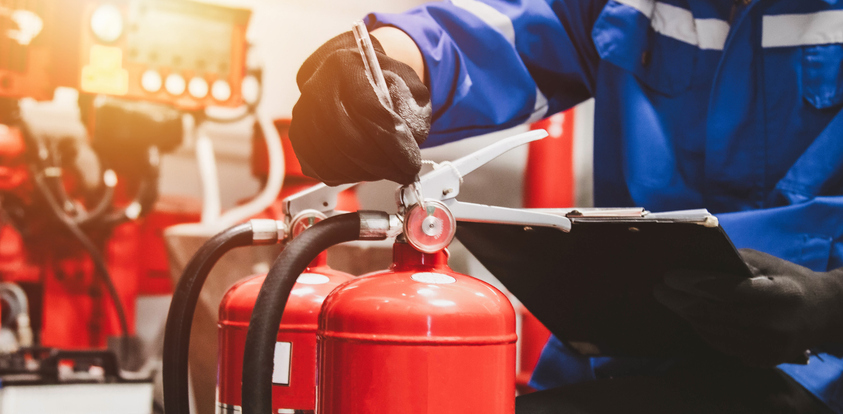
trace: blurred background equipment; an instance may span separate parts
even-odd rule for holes
[[[153,412],[153,380],[160,364],[160,345],[144,344],[137,337],[137,305],[143,296],[171,294],[172,286],[162,230],[173,224],[199,220],[198,211],[179,200],[159,197],[161,156],[179,148],[191,138],[189,117],[199,125],[214,118],[204,113],[208,106],[243,108],[242,120],[256,112],[257,100],[246,102],[240,90],[244,81],[259,91],[261,70],[246,70],[246,30],[252,13],[248,10],[183,0],[0,0],[0,302],[3,316],[0,331],[0,412]]]
[[[245,76],[246,31],[251,11],[218,6],[186,0],[1,0],[0,5],[0,29],[8,35],[0,40],[0,97],[49,99],[56,86],[73,87],[85,93],[110,95],[170,104],[183,109],[199,109],[210,105],[237,106],[242,103],[241,84]]]

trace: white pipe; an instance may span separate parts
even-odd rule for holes
[[[253,217],[272,205],[276,201],[281,190],[285,174],[285,164],[280,135],[270,117],[258,110],[255,115],[261,127],[266,144],[269,161],[268,179],[266,185],[259,195],[245,204],[232,208],[220,216],[217,225],[219,229],[224,229]]]
[[[195,146],[195,150],[202,190],[203,200],[202,206],[201,223],[204,225],[215,226],[220,217],[221,211],[221,203],[216,161],[212,142],[205,132],[205,125],[199,125],[196,130],[197,136]]]

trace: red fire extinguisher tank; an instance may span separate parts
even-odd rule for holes
[[[331,269],[326,265],[326,254],[322,253],[298,279],[289,297],[278,332],[275,350],[273,381],[273,407],[275,413],[312,413],[315,407],[316,365],[316,335],[319,311],[325,298],[337,286],[353,278],[351,275]],[[219,309],[219,341],[217,413],[241,413],[241,384],[243,355],[250,317],[265,276],[259,275],[237,283],[224,296]]]
[[[447,265],[447,251],[431,254],[421,253],[405,243],[395,243],[394,262],[390,270],[360,277],[337,288],[325,301],[319,321],[319,357],[318,414],[374,414],[391,413],[414,414],[463,414],[467,413],[514,414],[515,380],[515,320],[513,308],[505,295],[490,285],[471,277],[454,272]]]

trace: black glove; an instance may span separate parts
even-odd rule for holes
[[[409,66],[386,56],[379,42],[371,37],[392,98],[394,110],[383,107],[365,72],[363,61],[351,32],[347,32],[328,41],[304,62],[297,75],[297,83],[302,94],[294,108],[289,136],[304,173],[330,185],[387,179],[403,184],[411,183],[422,167],[419,146],[426,138],[430,128],[431,110],[429,90]]]
[[[657,285],[654,293],[657,300],[689,322],[700,336],[712,346],[728,355],[738,357],[746,364],[756,366],[773,366],[787,362],[805,362],[805,350],[822,345],[843,344],[843,268],[827,272],[817,272],[773,256],[750,249],[741,249],[741,253],[754,277],[747,279],[735,275],[693,270],[674,271],[667,274],[662,285]]]

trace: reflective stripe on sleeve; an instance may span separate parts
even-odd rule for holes
[[[730,24],[724,20],[714,19],[695,19],[695,23],[697,28],[699,46],[701,49],[714,50],[723,50],[730,30]]]
[[[508,40],[510,44],[515,44],[515,30],[512,22],[510,18],[501,12],[486,4],[476,0],[451,0],[452,4],[458,7],[470,12],[491,27],[499,32]]]
[[[614,0],[618,3],[634,8],[651,20],[651,25],[656,32],[663,35],[706,50],[723,50],[731,26],[726,21],[717,19],[695,19],[690,11],[679,7],[651,0]]]
[[[834,43],[843,43],[843,11],[825,11],[807,14],[796,14],[764,16],[762,24],[762,47],[766,48],[816,45]]]
[[[663,3],[656,3],[651,18],[651,25],[655,31],[664,35],[689,44],[698,45],[697,38],[696,27],[693,16],[689,10],[684,9]]]
[[[509,17],[489,5],[476,0],[451,0],[452,4],[458,7],[470,12],[489,26],[503,35],[511,45],[515,46],[515,31],[513,23]],[[545,95],[544,95],[537,86],[534,108],[530,116],[526,122],[530,123],[535,122],[545,117],[549,108],[548,101]]]
[[[650,19],[654,13],[655,1],[651,0],[614,0],[618,3],[626,5],[631,7],[637,10]]]

